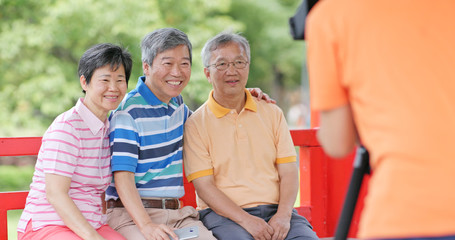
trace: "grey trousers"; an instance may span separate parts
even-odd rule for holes
[[[246,230],[236,223],[229,219],[219,215],[210,209],[200,210],[200,219],[204,224],[213,234],[218,240],[253,240],[253,237]],[[292,215],[290,224],[291,226],[289,232],[285,239],[302,240],[319,239],[316,234],[312,229],[312,227],[305,217],[298,215],[297,211],[294,208]],[[273,217],[277,210],[278,205],[259,205],[261,206],[250,208],[244,208],[244,210],[250,214],[263,219],[267,222]]]

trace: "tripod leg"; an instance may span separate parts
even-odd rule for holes
[[[357,201],[361,185],[365,174],[369,174],[369,155],[367,150],[362,146],[357,149],[356,156],[354,162],[353,172],[351,178],[350,182],[341,213],[339,219],[335,235],[335,240],[346,240],[350,227],[353,215]]]

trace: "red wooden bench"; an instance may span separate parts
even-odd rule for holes
[[[329,237],[333,237],[342,204],[352,170],[352,161],[354,153],[344,159],[332,159],[325,155],[321,147],[316,139],[316,129],[308,129],[306,130],[290,130],[295,146],[299,148],[300,189],[300,206],[295,209],[309,220],[320,238]],[[37,155],[41,143],[41,137],[25,137],[23,138],[0,138],[0,156],[14,156]],[[20,209],[24,208],[28,191],[20,191],[16,192],[0,192],[0,239],[7,239],[7,211]],[[187,205],[196,206],[195,193],[193,185],[185,180],[184,183],[186,195],[181,199],[183,205]],[[358,217],[360,211],[357,209],[354,217],[349,236],[354,237],[357,231]],[[361,200],[366,190],[362,189],[360,200]],[[362,208],[362,204],[359,204],[358,208]]]

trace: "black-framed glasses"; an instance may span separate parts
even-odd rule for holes
[[[213,66],[218,70],[223,71],[227,69],[228,69],[231,64],[237,69],[242,69],[246,67],[248,63],[247,61],[241,60],[236,60],[232,62],[221,61],[214,64],[209,65],[209,66]]]

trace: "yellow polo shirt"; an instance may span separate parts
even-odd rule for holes
[[[190,117],[185,124],[184,141],[184,163],[185,171],[188,181],[205,176],[214,175],[215,185],[240,207],[244,208],[267,204],[279,204],[279,178],[276,164],[296,162],[296,153],[286,121],[280,108],[274,104],[259,101],[251,96],[249,92],[245,90],[247,98],[244,109],[239,113],[234,110],[225,108],[218,104],[212,97],[213,91],[209,94],[209,99],[196,111]],[[208,207],[198,196],[197,201],[198,209],[204,209]]]

